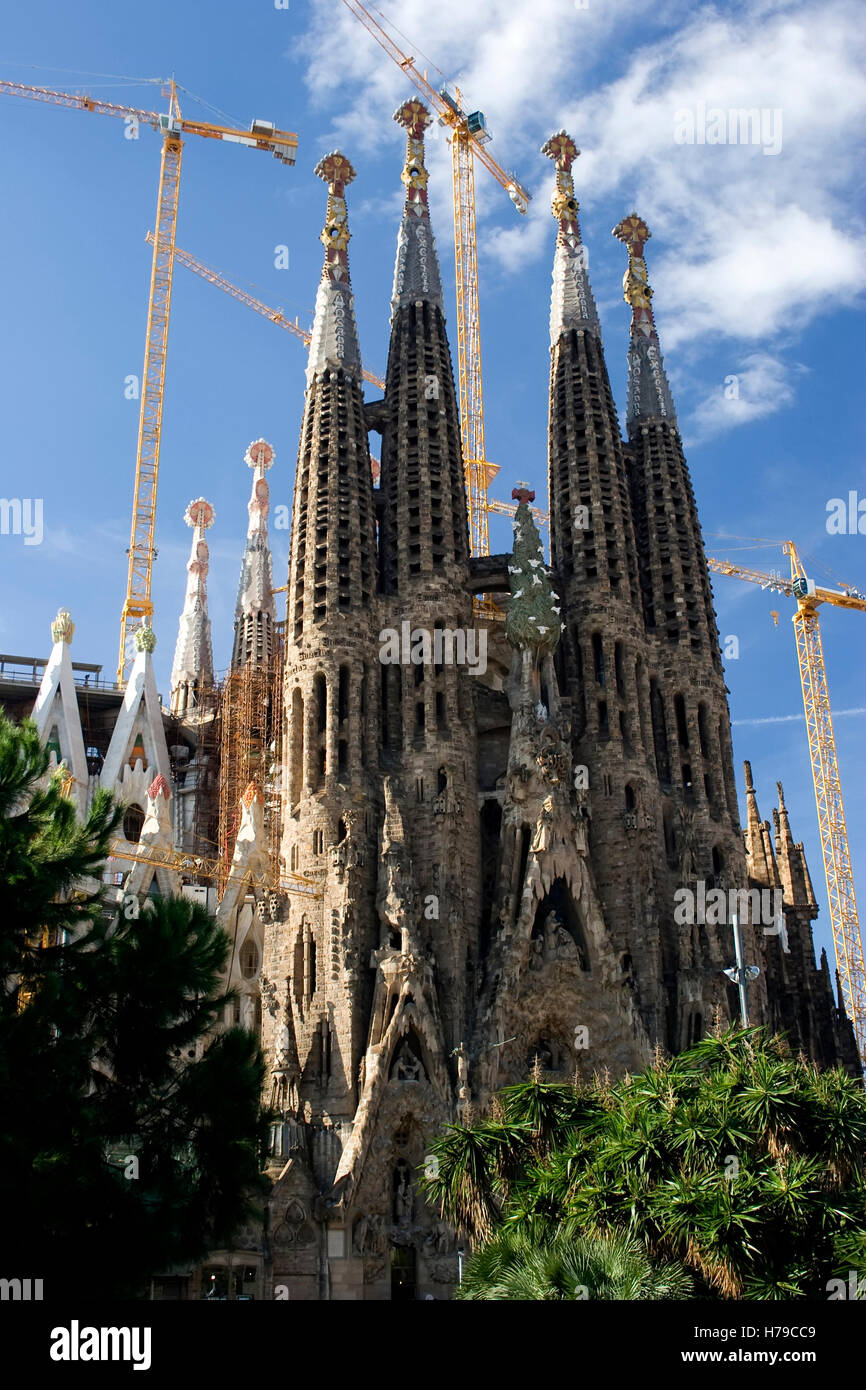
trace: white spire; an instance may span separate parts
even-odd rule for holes
[[[75,796],[81,815],[87,810],[88,784],[88,771],[80,716],[69,649],[75,629],[68,610],[60,609],[51,626],[53,649],[44,673],[32,714],[42,742],[55,744],[54,752],[57,765],[64,762],[73,779]]]
[[[573,329],[590,330],[600,341],[601,335],[599,319],[589,279],[587,252],[581,241],[578,220],[578,203],[575,197],[571,169],[574,160],[580,153],[571,137],[563,130],[551,137],[540,151],[553,160],[556,167],[556,188],[552,201],[552,211],[559,224],[554,261],[550,324],[550,339],[552,348],[563,333]]]
[[[117,718],[101,773],[101,784],[125,801],[136,801],[143,809],[147,798],[147,789],[159,773],[168,784],[171,780],[170,763],[152,658],[156,643],[155,633],[145,624],[135,634],[136,656],[124,693],[124,701]]]
[[[236,609],[232,669],[251,663],[264,667],[269,666],[273,651],[273,636],[275,617],[272,576],[272,561],[268,538],[267,520],[269,508],[269,488],[264,474],[273,464],[275,457],[273,447],[262,438],[250,444],[244,458],[253,472],[252,493],[248,504],[249,520],[246,545],[242,563]]]
[[[178,636],[171,676],[171,709],[173,713],[181,713],[194,702],[198,691],[213,684],[213,666],[210,621],[207,612],[206,578],[209,567],[209,550],[203,534],[214,522],[214,508],[203,497],[189,503],[184,519],[193,530],[190,558],[187,564],[188,577],[183,611],[180,618]]]
[[[323,157],[314,172],[328,184],[326,224],[320,237],[326,249],[322,278],[318,288],[306,375],[308,387],[315,377],[329,368],[342,369],[360,377],[361,371],[361,358],[354,312],[354,299],[350,284],[347,249],[350,238],[344,192],[346,186],[355,178],[355,172],[350,162],[337,151]]]
[[[428,175],[424,162],[424,130],[433,120],[428,110],[417,98],[412,98],[399,107],[392,118],[407,131],[407,148],[404,168],[401,178],[407,190],[399,233],[392,299],[392,317],[404,305],[421,299],[434,302],[443,310],[443,299],[440,269],[430,221],[427,192]]]

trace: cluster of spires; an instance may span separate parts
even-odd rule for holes
[[[349,229],[345,194],[357,171],[341,151],[331,151],[317,165],[314,172],[327,186],[327,208],[321,239],[326,251],[317,295],[306,374],[307,383],[331,367],[360,377],[361,359],[348,260]],[[402,178],[407,193],[400,227],[391,306],[393,315],[405,304],[422,298],[443,307],[442,281],[428,210],[428,175],[424,160],[424,133],[433,117],[421,101],[413,97],[398,108],[393,119],[406,130],[407,146]],[[551,346],[569,329],[588,329],[601,340],[599,317],[588,274],[588,259],[581,238],[572,170],[580,149],[565,131],[557,131],[540,150],[554,162],[556,180],[551,209],[558,225],[553,271],[550,331]],[[645,222],[634,212],[622,220],[612,232],[628,249],[628,264],[623,281],[624,297],[632,309],[629,352],[628,423],[655,417],[675,422],[675,409],[663,365],[643,250],[651,234]],[[245,458],[254,473],[249,526],[236,608],[232,670],[252,661],[266,666],[271,659],[275,618],[271,561],[267,535],[268,485],[264,475],[275,459],[272,448],[262,439],[250,445]],[[184,519],[193,529],[187,586],[171,677],[171,709],[181,714],[215,681],[206,588],[209,554],[204,532],[214,523],[213,507],[200,497],[188,506]]]
[[[276,459],[272,446],[262,438],[252,442],[243,457],[253,472],[252,490],[248,506],[249,520],[236,604],[231,670],[236,670],[250,663],[267,668],[274,653],[275,603],[273,589],[272,561],[268,537],[269,488],[265,475]],[[190,502],[183,519],[193,529],[184,606],[181,614],[170,683],[172,713],[180,715],[192,709],[203,692],[214,685],[211,627],[207,606],[207,575],[209,568],[209,549],[204,535],[216,519],[213,507],[204,497]]]

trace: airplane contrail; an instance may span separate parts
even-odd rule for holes
[[[732,727],[751,725],[764,725],[791,722],[798,722],[803,721],[805,716],[801,713],[781,716],[775,716],[733,720]],[[846,716],[857,716],[866,714],[866,707],[857,707],[855,708],[831,711],[834,719]]]

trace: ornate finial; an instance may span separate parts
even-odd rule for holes
[[[157,640],[152,628],[145,623],[136,631],[134,639],[136,650],[142,652],[153,653],[157,644]]]
[[[61,642],[71,644],[76,625],[72,622],[69,610],[61,608],[51,624],[51,634],[53,643]]]
[[[147,789],[147,795],[149,799],[156,800],[157,796],[162,795],[166,800],[170,800],[171,794],[170,787],[163,774],[159,773]]]
[[[58,764],[55,775],[58,777],[60,784],[60,794],[62,798],[66,800],[70,799],[76,780],[69,769],[64,759]]]
[[[340,151],[333,151],[322,158],[316,166],[314,173],[328,185],[329,191],[341,196],[345,187],[356,178],[356,172],[350,161]]]
[[[271,468],[275,460],[275,452],[272,446],[262,437],[249,444],[244,456],[245,461],[249,467],[264,472]]]
[[[556,169],[556,185],[552,200],[552,214],[564,225],[571,223],[576,227],[579,206],[574,194],[572,167],[574,160],[579,156],[580,152],[572,138],[564,131],[559,131],[542,146],[541,152],[554,161]]]
[[[414,140],[422,140],[425,129],[431,124],[433,119],[429,110],[418,98],[412,97],[403,103],[395,112],[393,116],[394,121],[404,127]]]
[[[242,804],[248,807],[256,802],[264,805],[264,796],[262,791],[255,781],[251,780],[247,785],[241,797]]]
[[[511,497],[521,503],[528,503],[534,501],[536,495],[534,490],[529,490],[522,484],[512,489]]]
[[[184,514],[184,520],[188,526],[204,530],[208,529],[214,524],[215,514],[213,506],[203,498],[199,498],[190,502]]]
[[[556,172],[556,182],[552,200],[552,213],[559,223],[553,271],[553,290],[551,302],[550,339],[552,348],[563,333],[573,329],[590,331],[600,339],[600,324],[588,277],[586,248],[582,246],[578,218],[579,205],[574,193],[572,166],[580,152],[573,139],[564,131],[558,131],[542,147],[542,153],[554,161]]]
[[[786,807],[784,798],[783,785],[781,781],[776,782],[779,801],[779,810],[782,812],[786,812],[787,808]]]
[[[574,159],[579,156],[580,152],[574,141],[566,131],[561,130],[550,137],[546,143],[541,147],[541,153],[555,161],[557,168],[570,172]]]
[[[673,400],[665,372],[652,307],[653,290],[649,287],[644,249],[651,234],[644,220],[633,212],[622,220],[612,232],[628,249],[628,264],[623,280],[624,297],[632,309],[631,335],[629,351],[629,372],[627,418],[630,424],[637,420],[657,417],[675,424],[676,418]]]
[[[751,761],[745,760],[743,765],[745,778],[745,785],[747,793],[754,792],[754,788],[752,774]]]
[[[637,214],[633,213],[621,221],[611,233],[626,245],[629,255],[628,265],[623,281],[624,298],[633,308],[632,331],[641,333],[646,337],[656,337],[651,302],[653,292],[648,283],[646,263],[644,257],[644,247],[651,234],[645,222]]]
[[[326,248],[326,260],[322,276],[338,283],[348,281],[348,266],[347,249],[350,238],[345,200],[345,188],[356,176],[353,166],[341,153],[335,151],[325,156],[317,165],[314,172],[328,185],[328,200],[325,226],[320,237]]]
[[[426,106],[415,97],[403,102],[392,118],[406,130],[407,140],[406,153],[401,178],[406,190],[404,208],[399,235],[392,302],[392,311],[420,299],[436,302],[442,308],[442,287],[437,255],[429,221],[428,192],[428,172],[425,165],[424,132],[433,119]]]
[[[325,225],[320,238],[325,247],[324,265],[317,295],[307,368],[308,386],[317,375],[330,368],[338,368],[360,377],[361,365],[349,275],[348,248],[350,236],[344,190],[355,177],[355,170],[347,158],[338,151],[332,151],[317,164],[314,173],[328,185],[328,195]]]
[[[424,162],[423,132],[431,122],[432,118],[427,108],[415,97],[403,103],[394,114],[393,119],[407,131],[407,150],[405,163],[401,178],[407,189],[407,207],[420,216],[427,201],[428,174]]]

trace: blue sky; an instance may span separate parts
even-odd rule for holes
[[[778,550],[739,551],[734,537],[792,538],[818,563],[866,592],[864,536],[826,533],[828,499],[866,490],[862,453],[861,187],[855,136],[866,110],[863,16],[855,3],[651,4],[646,0],[540,0],[524,3],[405,0],[383,5],[421,65],[438,65],[487,116],[499,162],[516,170],[535,198],[524,220],[483,171],[477,177],[487,453],[503,470],[492,491],[505,499],[518,478],[545,494],[552,169],[538,149],[551,132],[566,126],[583,149],[574,174],[615,397],[622,408],[629,313],[620,295],[625,253],[609,229],[636,209],[654,232],[646,252],[656,314],[710,553],[769,568],[786,564]],[[124,378],[140,370],[160,141],[149,128],[129,142],[119,120],[0,96],[0,164],[7,212],[0,225],[4,285],[0,369],[3,495],[44,499],[44,543],[0,535],[0,647],[7,652],[47,655],[50,619],[62,603],[78,623],[73,656],[114,669],[124,587],[138,406],[124,397]],[[340,0],[161,3],[141,7],[46,1],[7,10],[0,53],[0,77],[163,109],[159,88],[122,80],[169,75],[244,126],[256,115],[300,134],[299,162],[292,170],[261,154],[190,137],[185,146],[177,244],[308,324],[320,270],[324,188],[311,172],[321,155],[339,144],[359,171],[349,191],[350,258],[362,348],[368,367],[384,370],[403,140],[390,115],[412,88]],[[190,536],[181,518],[190,498],[204,494],[216,507],[209,588],[216,666],[227,665],[249,484],[243,451],[259,435],[273,442],[272,503],[290,505],[303,394],[304,349],[293,338],[178,266],[175,276],[160,473],[154,594],[159,683],[166,696]],[[714,579],[720,632],[738,636],[740,657],[727,663],[737,761],[750,756],[765,818],[782,777],[795,835],[804,838],[818,896],[826,901],[788,601],[731,579]],[[866,803],[861,754],[864,726],[864,625],[859,614],[823,609],[822,627],[834,708],[838,745],[860,901],[866,903]],[[677,111],[703,109],[755,107],[777,114],[782,148],[766,155],[761,145],[676,142]],[[449,155],[436,127],[429,148],[432,214],[454,322]],[[273,533],[277,583],[286,577],[288,532]],[[492,549],[510,544],[508,520],[492,517]],[[207,119],[209,109],[184,96],[183,113]],[[289,246],[289,269],[274,268],[276,246]],[[816,937],[830,948],[825,906]],[[735,375],[740,396],[726,400],[724,382]]]

